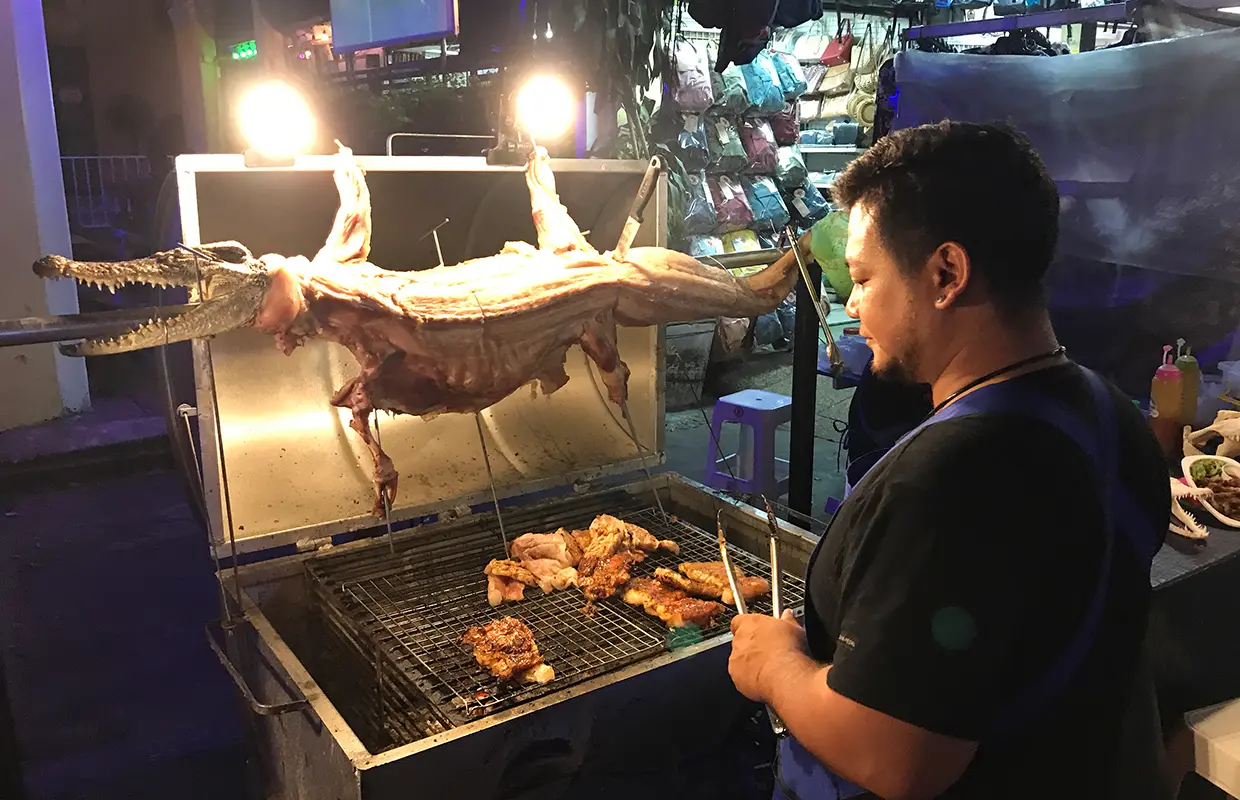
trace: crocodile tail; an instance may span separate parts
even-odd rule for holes
[[[786,297],[794,288],[800,276],[794,250],[790,248],[780,258],[766,268],[759,272],[741,279],[744,284],[756,295],[776,305]],[[802,257],[808,262],[814,258],[810,250],[810,235],[807,231],[797,241],[795,247],[801,251]]]

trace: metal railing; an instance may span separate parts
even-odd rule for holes
[[[145,156],[126,155],[122,156],[65,156],[61,160],[70,225],[79,228],[98,228],[112,226],[117,219],[126,216],[132,209],[132,201],[128,187],[151,178],[151,164]]]

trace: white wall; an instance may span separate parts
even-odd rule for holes
[[[69,255],[71,251],[41,4],[22,0],[0,0],[0,173],[5,176],[4,191],[0,193],[0,239],[4,253],[0,261],[0,319],[77,312],[76,290],[71,282],[46,282],[33,274],[31,264],[44,253]],[[85,363],[80,359],[65,359],[50,345],[0,349],[0,430],[48,420],[68,411],[79,411],[89,406]]]

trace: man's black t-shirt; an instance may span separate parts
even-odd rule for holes
[[[948,420],[923,429],[896,448],[864,477],[837,513],[809,570],[805,626],[812,655],[833,665],[827,679],[834,692],[921,728],[980,743],[970,768],[944,798],[1111,797],[1115,771],[1124,769],[1118,743],[1145,634],[1150,598],[1149,574],[1122,538],[1117,538],[1102,623],[1086,661],[1064,694],[1047,705],[1033,723],[999,741],[987,735],[997,718],[1062,652],[1077,629],[1098,582],[1104,550],[1104,515],[1099,478],[1089,457],[1060,430],[1026,416],[987,414]],[[1120,475],[1159,534],[1165,536],[1170,510],[1168,471],[1145,421],[1129,401],[1112,388],[1117,414]],[[1062,400],[1093,424],[1097,416],[1088,384],[1078,367],[1065,364],[1012,379]]]

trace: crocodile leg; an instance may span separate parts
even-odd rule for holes
[[[559,199],[547,151],[541,147],[536,147],[530,156],[526,171],[526,180],[530,193],[533,220],[537,231],[539,248],[557,253],[579,252],[592,254],[597,252],[586,240],[579,228]]]
[[[337,155],[338,165],[333,175],[335,184],[340,197],[340,205],[325,244],[316,255],[314,260],[349,264],[358,264],[367,262],[370,250],[372,217],[370,196],[363,172],[353,159],[351,150],[337,141],[339,151]]]
[[[374,409],[365,389],[363,379],[359,375],[340,388],[332,398],[331,403],[334,407],[347,408],[353,413],[350,425],[359,435],[370,450],[374,461],[374,478],[378,488],[378,493],[374,514],[382,518],[386,511],[394,506],[397,493],[398,475],[392,462],[373,435],[370,426],[370,416]]]
[[[627,387],[630,370],[620,356],[616,341],[616,326],[609,314],[605,317],[592,322],[584,331],[580,340],[580,345],[588,357],[598,366],[610,400],[617,406],[621,406],[627,401]]]

